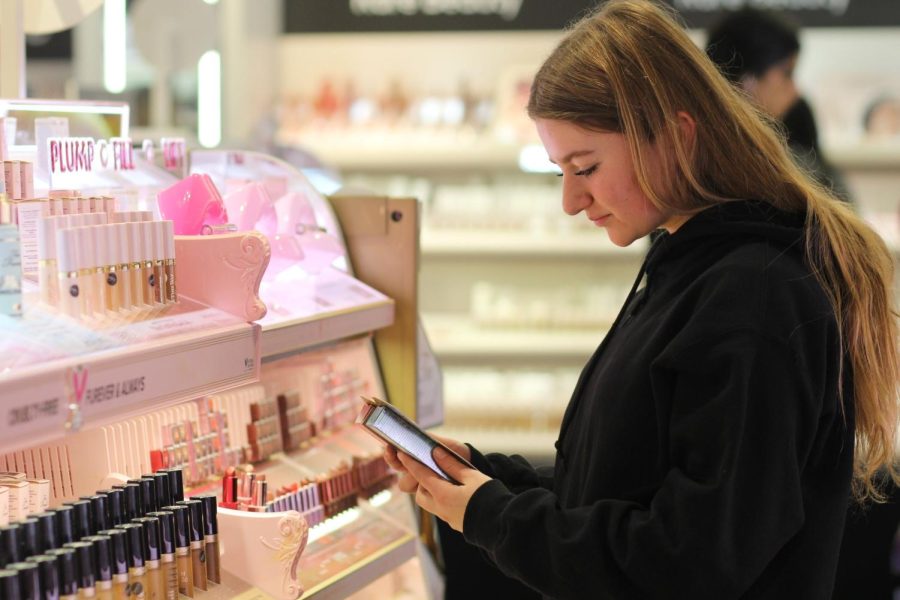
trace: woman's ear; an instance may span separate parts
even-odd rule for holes
[[[686,147],[693,150],[694,143],[696,136],[696,120],[687,111],[678,111],[676,114],[681,135]]]

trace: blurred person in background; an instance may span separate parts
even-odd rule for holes
[[[745,8],[728,14],[709,30],[706,49],[708,55],[728,79],[748,94],[762,111],[781,123],[789,145],[797,161],[809,171],[818,182],[830,189],[841,199],[850,200],[849,194],[839,173],[824,157],[819,145],[817,128],[813,112],[807,101],[800,95],[793,77],[800,51],[800,43],[797,31],[791,24],[774,14],[749,8]]]

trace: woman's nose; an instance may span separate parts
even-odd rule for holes
[[[577,215],[589,205],[591,201],[590,195],[584,186],[572,176],[563,176],[563,182],[562,205],[565,213],[571,216]]]

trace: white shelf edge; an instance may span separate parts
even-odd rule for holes
[[[643,257],[647,249],[647,244],[636,243],[624,248],[616,247],[607,241],[603,232],[569,234],[542,234],[523,231],[512,234],[487,232],[461,234],[430,231],[422,232],[421,249],[423,256],[446,256],[450,257],[480,255],[520,257],[519,256],[581,257],[590,258],[631,259]]]

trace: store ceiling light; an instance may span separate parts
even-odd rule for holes
[[[127,26],[126,17],[126,0],[106,0],[103,9],[103,77],[105,89],[111,93],[121,93],[126,88],[126,30]]]
[[[201,145],[208,148],[216,147],[221,141],[221,57],[218,51],[210,50],[203,54],[198,62],[198,139]]]

